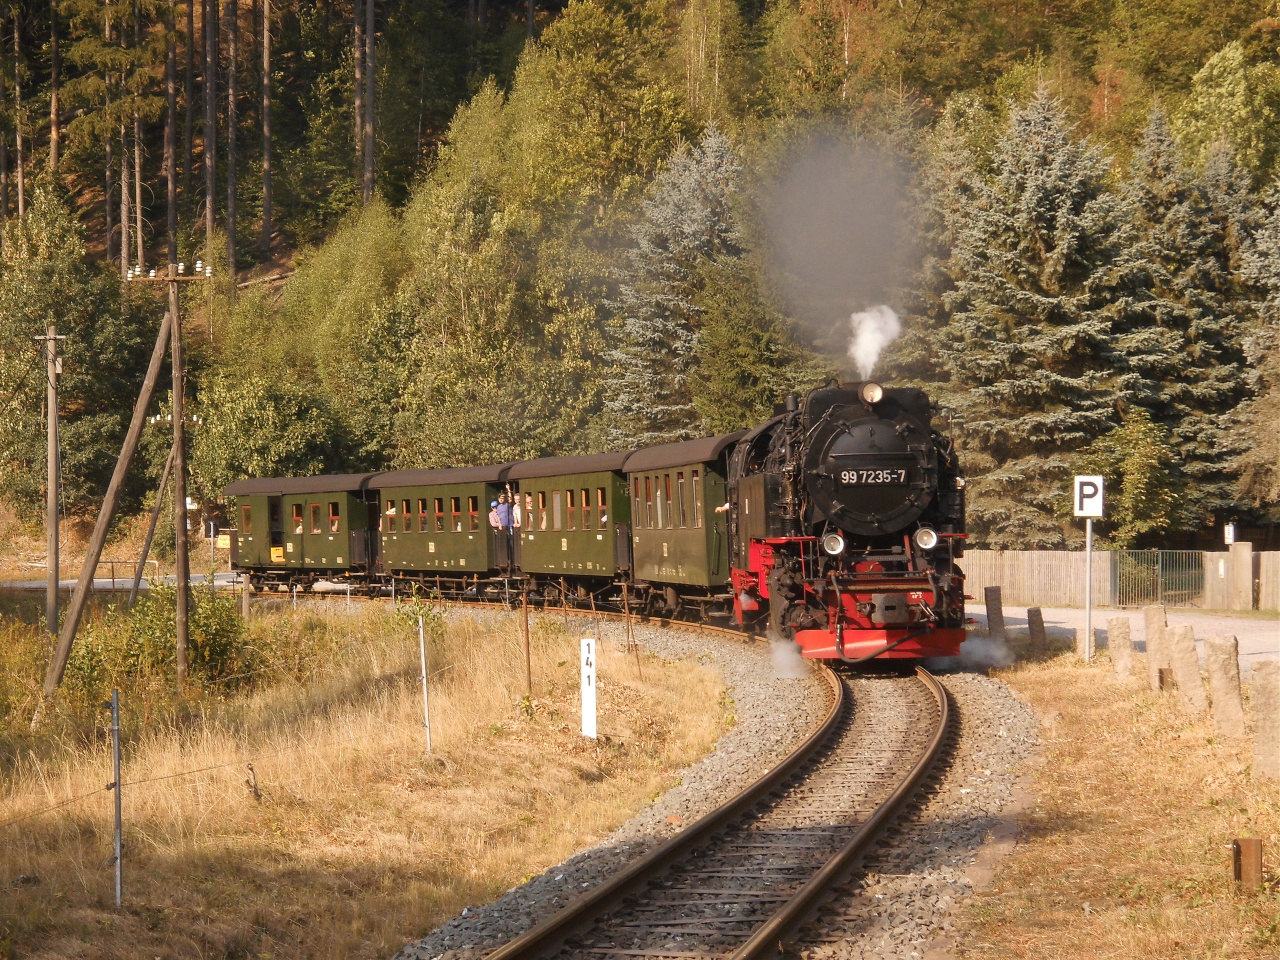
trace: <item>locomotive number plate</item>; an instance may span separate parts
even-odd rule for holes
[[[847,469],[839,471],[838,477],[841,484],[846,486],[881,485],[908,485],[909,470],[904,469],[892,468],[890,469]]]

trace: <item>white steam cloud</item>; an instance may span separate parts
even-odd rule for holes
[[[883,349],[901,334],[901,323],[896,313],[887,305],[880,305],[855,313],[850,318],[853,334],[849,342],[848,352],[864,380],[870,377]]]

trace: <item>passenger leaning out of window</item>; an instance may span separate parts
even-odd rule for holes
[[[499,502],[496,500],[491,502],[491,508],[488,515],[488,520],[491,527],[497,530],[500,526],[500,517],[498,509]]]

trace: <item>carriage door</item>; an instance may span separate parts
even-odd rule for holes
[[[368,568],[371,572],[382,573],[381,529],[382,511],[379,491],[366,491],[364,495],[367,520],[366,534],[368,546]]]
[[[270,562],[274,563],[285,563],[283,512],[282,496],[268,497]]]

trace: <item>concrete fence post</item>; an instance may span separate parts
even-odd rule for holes
[[[1007,637],[1002,605],[1001,590],[999,586],[984,588],[984,593],[989,635],[1003,639]]]
[[[1029,635],[1029,653],[1032,659],[1039,660],[1044,658],[1047,654],[1047,638],[1041,608],[1037,607],[1030,607],[1027,611]]]
[[[1280,778],[1280,661],[1262,660],[1252,664],[1251,672],[1254,754],[1252,770],[1254,778]]]
[[[1146,660],[1150,687],[1153,692],[1159,692],[1161,688],[1159,673],[1160,669],[1169,667],[1164,640],[1167,623],[1164,605],[1152,605],[1143,608],[1146,643]]]
[[[1234,611],[1245,611],[1253,609],[1253,551],[1251,542],[1231,544],[1230,549],[1230,564],[1229,583],[1230,609]]]
[[[1204,711],[1208,705],[1200,670],[1193,628],[1188,625],[1165,630],[1166,647],[1177,686],[1179,703],[1188,712],[1196,713]]]
[[[1219,737],[1231,739],[1242,738],[1246,733],[1241,698],[1237,637],[1232,636],[1210,637],[1205,641],[1209,686],[1214,718],[1215,732]]]
[[[1107,619],[1108,646],[1116,675],[1120,677],[1129,677],[1132,673],[1133,666],[1132,657],[1132,645],[1129,619],[1125,617]]]

